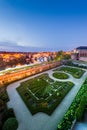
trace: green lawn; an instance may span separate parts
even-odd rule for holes
[[[77,68],[67,67],[68,66],[64,66],[62,67],[61,67],[57,69],[53,70],[56,71],[62,71],[66,72],[70,74],[75,78],[81,78],[81,77],[84,73],[85,71],[81,69]]]
[[[53,77],[60,79],[68,79],[70,77],[66,74],[61,72],[55,72],[54,74],[53,72]]]
[[[51,79],[49,78],[48,74],[44,74],[42,75],[37,77],[29,80],[22,83],[21,84],[17,89],[17,90],[27,106],[33,115],[34,114],[38,112],[44,112],[50,115],[58,105],[65,96],[70,90],[73,86],[74,84],[71,82],[55,82]]]

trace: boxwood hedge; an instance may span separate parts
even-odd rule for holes
[[[81,87],[75,98],[72,103],[70,107],[66,113],[61,121],[58,125],[57,129],[60,130],[67,130],[71,128],[72,124],[75,119],[80,120],[81,120],[84,110],[87,104],[87,78]]]

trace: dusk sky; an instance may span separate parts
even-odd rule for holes
[[[0,0],[0,42],[5,41],[3,42],[7,42],[11,43],[8,45],[29,46],[53,48],[58,48],[58,50],[70,50],[78,46],[80,46],[87,45],[87,0]]]

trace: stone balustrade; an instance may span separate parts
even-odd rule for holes
[[[3,75],[0,76],[0,86],[3,86],[5,84],[6,85],[12,82],[25,78],[29,76],[31,76],[39,73],[45,71],[56,67],[61,65],[61,63],[59,60],[58,62],[54,62],[46,64],[41,64],[41,66],[37,66],[32,68],[30,68],[26,70],[20,70],[20,71],[7,74]]]

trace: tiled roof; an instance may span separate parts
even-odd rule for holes
[[[79,46],[81,47],[77,47],[76,49],[83,50],[87,50],[87,46]]]

